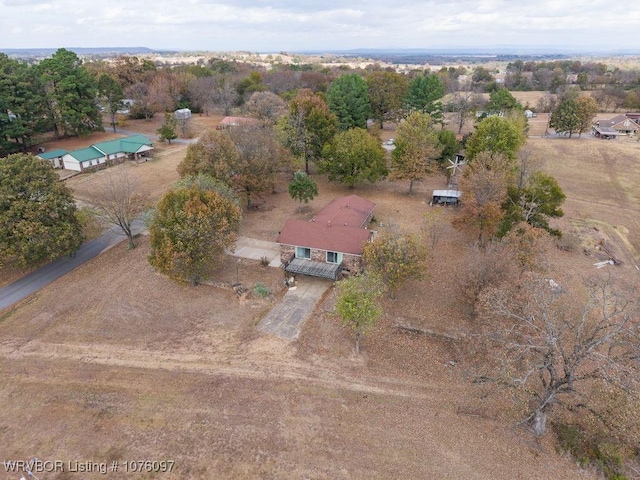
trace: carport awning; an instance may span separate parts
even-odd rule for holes
[[[295,274],[302,274],[334,280],[337,280],[339,274],[342,268],[342,264],[338,264],[319,262],[305,259],[295,258],[285,267],[285,271]]]

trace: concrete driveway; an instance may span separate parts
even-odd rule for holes
[[[303,324],[312,314],[316,305],[323,295],[334,283],[330,280],[298,275],[296,288],[288,290],[280,303],[275,306],[262,320],[258,326],[259,331],[290,340],[297,339]]]
[[[280,258],[280,247],[274,242],[272,242],[240,236],[237,241],[234,252],[230,253],[232,255],[238,257],[259,260],[265,257],[270,261],[269,266],[276,267],[280,267],[281,263]]]

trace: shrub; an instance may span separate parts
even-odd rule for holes
[[[269,266],[270,262],[269,258],[266,256],[262,256],[260,259],[261,266],[265,267]]]
[[[555,423],[553,428],[558,438],[561,450],[570,454],[581,466],[595,466],[610,480],[624,480],[627,478],[623,473],[624,462],[623,461],[623,455],[620,450],[614,442],[606,438],[602,431],[595,435],[591,435],[579,426],[571,424]]]
[[[259,282],[254,285],[253,290],[254,294],[259,297],[262,298],[266,298],[270,296],[271,294],[271,290],[263,284]]]

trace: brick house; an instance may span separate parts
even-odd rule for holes
[[[596,127],[610,128],[618,132],[619,135],[633,135],[637,134],[640,127],[634,120],[626,115],[622,114],[614,117],[608,120],[600,120],[596,123]]]
[[[375,207],[374,203],[356,195],[352,195],[335,199],[325,207],[310,221],[291,219],[287,220],[277,239],[280,248],[282,264],[287,272],[294,274],[298,273],[337,280],[344,272],[357,273],[362,270],[362,256],[365,243],[371,241],[373,233],[368,227]]]

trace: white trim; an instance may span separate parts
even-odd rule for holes
[[[325,259],[326,263],[334,264],[338,264],[342,263],[343,259],[343,254],[339,252],[330,251],[326,251],[325,255]],[[329,258],[329,254],[334,254],[336,257],[336,261],[330,261]]]

